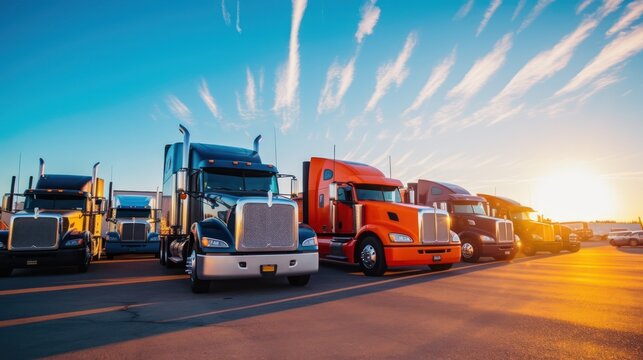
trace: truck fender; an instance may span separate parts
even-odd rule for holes
[[[352,252],[353,256],[353,259],[349,259],[349,261],[354,263],[359,258],[358,253],[361,241],[366,237],[370,235],[375,237],[384,245],[386,244],[383,239],[386,239],[391,229],[377,224],[368,224],[359,229],[359,230],[354,238],[358,240],[354,244],[354,248]]]
[[[149,232],[147,235],[147,240],[151,242],[153,238],[155,238],[157,239],[152,241],[157,241],[158,241],[160,236],[157,232]]]
[[[298,229],[298,234],[299,246],[301,246],[301,243],[305,240],[316,236],[316,234],[312,228],[306,224],[300,223]]]
[[[207,218],[209,219],[194,223],[191,228],[192,239],[200,239],[203,237],[210,237],[225,241],[234,249],[235,243],[234,237],[224,222],[217,218]],[[196,248],[198,252],[204,252],[200,242],[201,241],[196,241],[197,245]]]
[[[470,231],[463,231],[460,233],[458,235],[461,240],[464,239],[469,239],[474,241],[479,244],[480,242],[480,235],[484,235],[494,237],[495,239],[495,235],[488,234],[481,232],[476,232],[472,231],[468,230]]]
[[[62,241],[63,243],[68,240],[82,238],[85,240],[87,240],[84,238],[85,234],[84,233],[79,231],[76,229],[69,229],[62,237]]]

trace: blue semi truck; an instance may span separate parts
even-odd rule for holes
[[[150,254],[159,255],[159,236],[157,228],[158,224],[156,204],[156,200],[153,196],[131,195],[117,195],[112,198],[110,193],[110,205],[107,219],[108,227],[108,232],[106,233],[105,252],[107,259],[113,259],[115,255],[132,254]]]

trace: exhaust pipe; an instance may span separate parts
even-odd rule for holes
[[[253,144],[253,148],[254,152],[258,153],[259,151],[259,142],[261,141],[262,137],[262,135],[258,135],[254,140]]]
[[[190,167],[189,161],[190,141],[190,134],[187,128],[180,124],[179,127],[179,131],[184,135],[183,144],[183,152],[182,161],[183,161],[181,169],[177,174],[177,193],[182,193],[179,195],[185,197],[185,194],[182,194],[188,190],[188,170]],[[188,204],[187,199],[182,199],[178,196],[177,203],[177,214],[178,218],[177,225],[178,225],[182,235],[188,234]]]
[[[45,163],[43,159],[41,157],[39,160],[39,171],[40,177],[44,177],[45,173]]]
[[[100,163],[101,162],[98,162],[94,164],[92,174],[92,197],[96,197],[97,193],[97,184],[98,170]]]

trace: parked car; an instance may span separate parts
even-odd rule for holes
[[[639,245],[643,245],[643,229],[638,231],[632,231],[625,235],[620,235],[615,237],[615,239],[610,240],[610,244],[617,247],[629,245],[630,246],[635,247]]]
[[[630,243],[630,239],[631,235],[635,232],[622,230],[620,231],[612,231],[608,234],[608,238],[610,245],[620,247],[620,246],[629,245]],[[638,242],[635,238],[635,240],[638,245]],[[635,246],[637,245],[632,245]]]

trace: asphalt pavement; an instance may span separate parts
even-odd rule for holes
[[[305,288],[291,287],[284,278],[216,282],[208,294],[191,294],[187,277],[180,269],[165,270],[154,258],[126,257],[94,262],[86,274],[78,274],[72,269],[43,269],[15,270],[11,278],[0,278],[0,346],[3,360],[53,356],[67,359],[80,358],[242,358],[269,359],[366,358],[435,359],[558,358],[643,359],[643,248],[616,248],[600,243],[584,243],[579,253],[545,254],[503,262],[488,261],[475,264],[460,264],[445,272],[432,272],[426,267],[392,269],[380,278],[364,277],[356,266],[323,262],[318,273]]]

